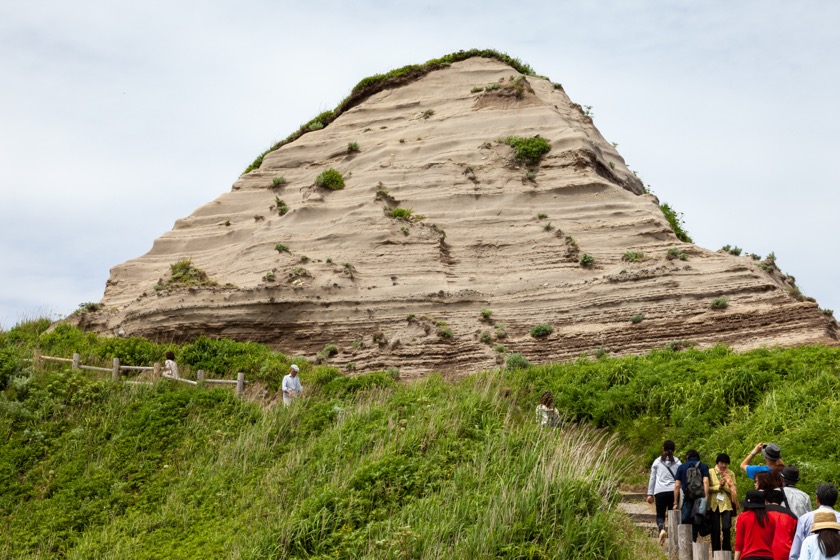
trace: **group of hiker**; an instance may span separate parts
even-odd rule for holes
[[[718,453],[712,467],[701,462],[699,452],[693,449],[686,451],[684,463],[675,456],[676,445],[670,440],[664,442],[661,455],[652,463],[646,501],[656,505],[656,520],[661,544],[668,537],[665,526],[666,510],[681,510],[681,524],[692,524],[692,538],[709,535],[713,551],[731,550],[731,528],[735,519],[734,560],[840,560],[840,511],[833,510],[838,497],[838,489],[831,484],[820,484],[816,489],[817,510],[813,510],[810,497],[795,486],[799,480],[799,469],[782,461],[780,447],[774,443],[758,443],[740,464],[740,468],[753,483],[754,488],[748,491],[739,503],[734,472],[729,469],[731,461],[727,453]],[[750,464],[760,455],[765,464],[757,465]]]

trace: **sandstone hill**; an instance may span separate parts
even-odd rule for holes
[[[80,323],[94,330],[166,340],[218,336],[268,343],[285,352],[313,356],[329,343],[339,351],[328,360],[351,371],[399,367],[405,375],[460,374],[496,367],[506,352],[520,352],[535,364],[602,350],[612,353],[640,353],[675,341],[702,346],[723,342],[738,349],[810,343],[837,344],[837,323],[797,290],[771,261],[704,249],[678,239],[659,206],[578,104],[572,102],[558,83],[520,72],[498,58],[476,56],[445,65],[413,79],[403,79],[338,111],[326,126],[314,120],[297,138],[266,154],[224,194],[178,222],[143,256],[112,268],[100,311],[83,315]],[[538,138],[550,143],[550,152],[532,159],[519,158],[507,138]],[[189,285],[171,281],[172,264],[185,260],[208,276]],[[331,168],[343,174],[345,188],[333,191],[316,185],[316,176]],[[552,325],[548,336],[533,337],[530,330],[537,324]]]

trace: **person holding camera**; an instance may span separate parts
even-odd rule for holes
[[[757,473],[764,472],[772,472],[781,475],[781,472],[785,465],[781,460],[781,449],[776,443],[759,443],[754,448],[741,463],[740,467],[747,475],[750,479],[754,480]],[[752,461],[760,452],[764,458],[766,465],[749,465]]]

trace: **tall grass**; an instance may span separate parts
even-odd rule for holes
[[[532,403],[512,397],[506,381],[491,373],[451,383],[438,376],[398,386],[387,373],[347,378],[306,364],[304,383],[309,396],[290,407],[267,407],[237,399],[225,389],[199,390],[161,383],[150,387],[116,384],[61,367],[37,372],[19,360],[0,399],[0,513],[8,539],[0,539],[0,557],[31,558],[320,558],[442,558],[465,557],[536,558],[654,558],[629,538],[622,518],[613,512],[616,482],[629,467],[614,436],[590,426],[570,424],[558,430],[541,430],[534,424]],[[83,341],[91,352],[103,342],[69,330],[57,338],[37,328],[26,338],[0,333],[0,347],[19,357],[32,346]],[[210,350],[204,359],[221,360]]]

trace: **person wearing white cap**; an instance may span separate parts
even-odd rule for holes
[[[289,373],[283,378],[282,382],[283,402],[285,406],[289,406],[295,398],[299,397],[303,390],[302,386],[298,377],[299,367],[292,363]]]

